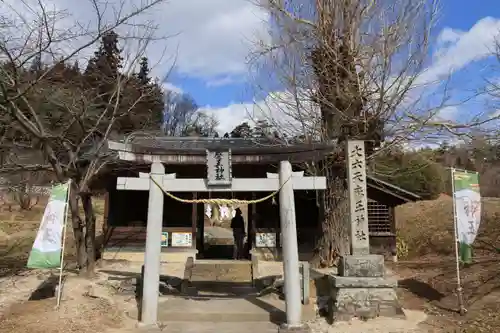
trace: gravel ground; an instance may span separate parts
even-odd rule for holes
[[[423,333],[428,331],[419,327],[419,324],[426,320],[427,316],[421,311],[405,310],[406,320],[393,318],[384,318],[380,317],[369,321],[363,321],[355,319],[349,322],[340,322],[330,326],[323,317],[307,323],[311,329],[313,333]]]

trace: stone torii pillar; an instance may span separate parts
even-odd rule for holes
[[[297,236],[296,217],[293,185],[291,181],[292,173],[292,168],[289,161],[281,161],[279,167],[279,181],[281,188],[279,195],[280,213],[280,224],[282,235],[283,266],[284,272],[284,287],[286,310],[286,316],[287,322],[279,331],[295,331],[302,328],[301,315],[301,297],[300,278]]]
[[[144,270],[143,289],[141,307],[141,321],[143,325],[151,326],[156,325],[158,309],[161,251],[161,239],[163,223],[163,217],[164,195],[161,188],[155,185],[152,179],[149,179],[149,193],[146,242],[144,264]],[[154,162],[151,167],[151,172],[150,177],[161,183],[161,177],[165,175],[165,168],[160,162]]]

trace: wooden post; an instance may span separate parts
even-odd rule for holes
[[[391,240],[390,242],[392,259],[393,263],[398,261],[397,252],[397,234],[396,223],[395,208],[393,207],[388,207],[389,213],[390,224],[391,228],[390,227],[391,235]]]
[[[108,233],[109,228],[108,227],[109,204],[109,190],[107,190],[104,196],[104,204],[103,223],[103,227],[102,233],[103,231],[103,236],[101,244],[99,244],[99,246],[101,250],[101,255],[103,253],[106,241],[107,241],[109,236]]]
[[[193,239],[192,243],[192,247],[196,249],[197,245],[197,210],[198,204],[194,203],[192,205],[192,235],[193,233],[192,239]],[[198,196],[197,193],[198,192],[193,192],[193,200],[196,200]]]
[[[251,237],[251,239],[249,243],[250,251],[255,247],[255,236],[257,225],[256,227],[257,219],[259,217],[257,213],[257,205],[258,204],[255,203],[251,204],[251,213],[252,217],[251,224],[251,229],[249,233],[249,237]],[[252,192],[252,200],[255,200],[257,197],[255,192]]]

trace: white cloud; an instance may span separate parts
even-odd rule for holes
[[[489,17],[485,17],[477,22],[470,30],[466,31],[455,30],[450,28],[444,28],[441,32],[437,39],[437,50],[432,63],[422,75],[417,80],[419,84],[426,84],[445,79],[449,75],[464,68],[471,63],[490,57],[495,49],[495,41],[500,31],[500,19]]]
[[[495,39],[498,35],[500,31],[500,19],[496,19],[491,17],[487,17],[480,20],[468,31],[463,31],[450,28],[444,28],[440,33],[437,39],[436,50],[431,64],[417,80],[417,85],[435,83],[446,78],[450,74],[464,68],[473,62],[483,60],[491,55],[495,45]],[[248,113],[258,109],[263,109],[268,111],[261,111],[267,114],[273,114],[272,118],[285,118],[283,110],[287,108],[288,102],[275,102],[273,106],[269,106],[269,101],[273,99],[268,97],[265,101],[258,101],[254,104],[231,104],[223,108],[212,108],[208,107],[204,110],[216,115],[220,120],[220,127],[221,131],[227,131],[243,121],[249,119]],[[459,114],[459,108],[452,106],[447,106],[440,110],[434,115],[433,120],[457,121]],[[295,122],[294,126],[298,126]]]
[[[440,33],[437,39],[437,43],[441,46],[445,46],[450,43],[456,43],[465,33],[464,31],[447,27],[445,27]]]
[[[234,80],[247,74],[246,59],[256,40],[269,38],[267,13],[247,0],[169,0],[159,4],[129,22],[136,26],[124,25],[117,30],[120,35],[126,37],[144,32],[144,25],[141,29],[135,24],[141,24],[155,27],[153,35],[157,40],[149,44],[146,53],[154,67],[152,73],[163,79],[175,61],[176,71],[182,75],[209,80],[217,77],[222,85],[220,78],[230,78]],[[56,26],[60,33],[77,29],[84,30],[88,27],[95,28],[97,19],[92,1],[54,0],[40,0],[49,8],[55,8],[64,14],[64,18],[58,18]],[[119,12],[126,13],[152,0],[141,1],[139,5],[136,0],[106,0],[98,3],[104,11],[103,20],[109,22],[115,19]],[[10,7],[3,5],[0,13],[8,12],[12,16],[23,16],[29,22],[41,13],[37,0],[24,0],[21,4],[14,0],[5,0],[6,4],[10,3]],[[74,49],[89,39],[84,38],[77,41],[65,42],[64,50]],[[92,47],[81,53],[79,57],[88,58],[95,51]],[[125,50],[136,49],[138,45],[129,40]],[[26,31],[31,29],[18,23],[18,26],[24,26]],[[161,37],[171,36],[167,39]]]
[[[437,121],[445,122],[456,121],[459,112],[459,108],[455,106],[446,106],[436,112],[436,114],[430,119],[433,121],[439,122]]]
[[[253,103],[234,103],[236,104],[231,104],[226,107],[218,108],[213,108],[209,106],[200,109],[199,111],[211,115],[215,116],[219,123],[217,129],[220,133],[224,133],[229,132],[233,129],[239,124],[245,121],[251,122],[253,110],[255,106]]]
[[[235,83],[239,82],[240,81],[236,78],[229,76],[224,76],[226,77],[211,79],[206,82],[207,87],[219,87],[224,86]]]
[[[300,96],[296,97],[289,93],[285,92],[275,92],[270,94],[266,99],[249,103],[235,103],[222,108],[212,108],[208,106],[199,110],[202,112],[215,116],[219,121],[218,131],[222,133],[229,132],[236,126],[245,121],[252,125],[258,120],[266,120],[272,125],[284,134],[291,136],[305,133],[312,134],[318,127],[316,122],[320,119],[317,115],[318,109],[312,102],[308,102],[306,97]],[[299,111],[297,111],[297,103],[300,103]]]
[[[180,94],[184,93],[183,89],[172,84],[168,82],[163,82],[162,85],[163,90],[166,91],[170,91],[175,93]]]
[[[174,58],[176,72],[183,75],[208,81],[215,79],[219,85],[227,84],[247,74],[246,59],[257,38],[266,38],[268,15],[260,9],[247,0],[170,0],[157,9],[149,19],[154,21],[158,26],[157,35],[176,35],[166,40],[156,42],[148,48],[147,53],[154,63],[159,63],[153,72],[163,75],[169,70]],[[220,82],[221,77],[226,78],[226,82]]]
[[[500,116],[500,109],[496,109],[498,110],[493,111],[490,116],[492,118],[499,118]]]
[[[177,68],[180,73],[201,78],[208,78],[220,75],[241,75],[247,73],[246,59],[257,36],[266,36],[268,15],[247,0],[215,0],[207,1],[185,0],[177,0],[177,4],[171,3],[172,10],[178,7],[179,11],[183,9],[185,13],[171,14],[182,34],[179,37],[179,56],[177,62]]]

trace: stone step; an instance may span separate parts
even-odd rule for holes
[[[164,323],[179,322],[236,323],[250,322],[261,323],[281,323],[286,320],[285,307],[285,303],[281,300],[271,297],[225,297],[215,298],[193,297],[189,298],[185,297],[170,297],[160,297],[158,315],[158,321]],[[312,319],[315,315],[313,306],[303,306],[302,314],[305,321]],[[137,312],[131,312],[127,315],[133,319],[137,318]]]
[[[198,322],[188,321],[184,322],[178,321],[180,322],[170,322],[165,326],[164,331],[171,333],[232,333],[236,332],[241,333],[277,333],[278,329],[277,325],[271,323],[249,322],[231,322],[225,323],[203,322]]]
[[[258,294],[258,292],[250,283],[246,282],[219,282],[195,281],[191,282],[191,286],[196,292],[196,296],[201,297],[211,298],[224,297],[243,297],[254,296]]]
[[[219,261],[213,260],[197,260],[194,265],[191,276],[191,282],[230,282],[239,283],[243,282],[250,283],[252,282],[252,266],[250,261],[245,261],[223,260]]]

